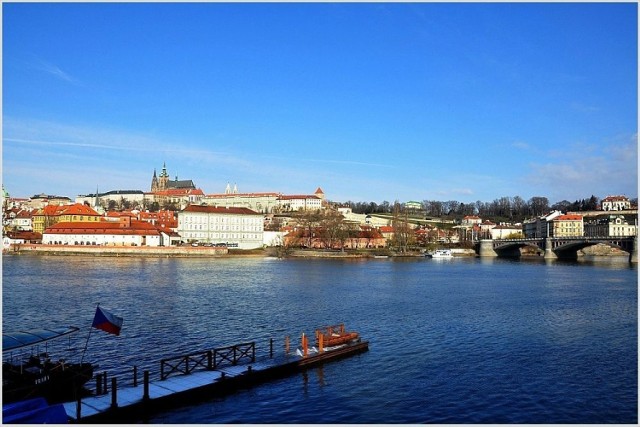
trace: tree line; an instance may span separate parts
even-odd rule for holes
[[[526,200],[519,196],[510,197],[506,196],[494,200],[490,202],[483,202],[479,200],[474,203],[465,203],[453,200],[448,201],[422,200],[420,209],[412,209],[405,207],[408,211],[412,210],[428,217],[440,218],[445,216],[459,218],[469,215],[476,215],[481,217],[496,218],[505,221],[522,221],[528,218],[538,217],[546,214],[553,210],[565,212],[573,212],[597,210],[601,201],[595,196],[571,202],[564,200],[550,205],[547,197],[536,196]],[[342,205],[351,208],[354,213],[366,214],[373,213],[381,213],[392,214],[395,204],[385,201],[379,204],[372,202],[356,202],[348,201]],[[637,206],[637,198],[630,202]]]

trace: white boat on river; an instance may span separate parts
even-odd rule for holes
[[[452,251],[449,249],[439,249],[434,252],[431,254],[426,255],[431,258],[452,258],[453,256]]]

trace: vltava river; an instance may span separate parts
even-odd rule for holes
[[[120,337],[92,330],[85,359],[100,364],[100,370],[119,377],[129,376],[132,365],[158,373],[160,358],[255,340],[259,351],[268,351],[269,337],[281,348],[286,334],[297,344],[301,333],[313,334],[315,327],[343,322],[371,343],[369,352],[231,395],[159,414],[149,421],[156,423],[636,423],[638,419],[638,365],[637,268],[621,263],[598,264],[474,259],[277,260],[264,258],[190,259],[103,258],[8,255],[3,257],[2,312],[4,330],[74,325],[83,328],[71,344],[84,348],[97,303],[125,319]]]

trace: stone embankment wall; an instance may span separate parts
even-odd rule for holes
[[[346,252],[336,251],[307,250],[293,250],[286,256],[293,257],[300,257],[323,258],[363,258],[369,255],[363,254]]]
[[[202,247],[182,246],[160,247],[136,246],[79,246],[32,244],[14,244],[4,251],[5,255],[13,253],[17,254],[26,253],[56,255],[82,255],[105,256],[151,256],[156,257],[160,256],[187,257],[211,257],[227,255],[229,250],[225,247]]]

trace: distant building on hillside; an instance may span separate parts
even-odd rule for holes
[[[92,207],[97,211],[103,213],[111,207],[119,207],[125,209],[135,207],[142,207],[150,203],[152,197],[150,197],[140,190],[114,190],[109,192],[78,195],[75,200],[76,203],[85,204]]]
[[[151,185],[151,192],[155,193],[166,190],[181,189],[181,190],[188,189],[197,189],[192,180],[178,180],[177,175],[174,181],[170,180],[170,178],[166,168],[166,163],[164,163],[162,170],[159,176],[156,175],[156,170],[154,169]]]
[[[631,208],[631,204],[629,199],[625,196],[608,196],[601,201],[601,207],[603,211],[615,211],[626,210]]]
[[[417,211],[422,210],[423,207],[421,202],[416,201],[408,201],[404,203],[404,208],[411,211]]]
[[[43,193],[42,194],[31,196],[29,203],[29,207],[33,209],[39,209],[45,206],[50,205],[67,205],[72,203],[70,197],[51,195],[47,195]]]
[[[313,195],[285,195],[275,192],[249,193],[239,193],[237,185],[234,184],[233,189],[228,183],[224,193],[207,195],[202,198],[202,203],[211,206],[246,208],[258,212],[267,214],[271,213],[321,209],[325,199],[325,195],[321,188],[318,188]]]
[[[482,219],[479,217],[475,215],[467,215],[462,219],[461,224],[463,226],[469,226],[478,225],[482,223]]]

